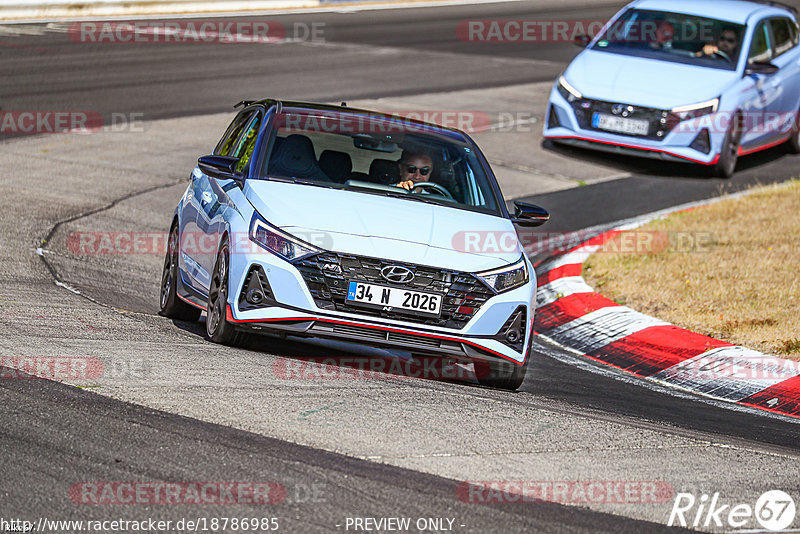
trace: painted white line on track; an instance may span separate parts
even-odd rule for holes
[[[648,328],[655,326],[666,326],[670,324],[660,320],[646,315],[624,306],[613,306],[596,310],[548,331],[548,337],[558,340],[569,339],[570,345],[580,352],[587,353],[600,349],[614,342]]]
[[[767,411],[740,404],[733,403],[671,384],[662,383],[653,379],[633,375],[615,367],[590,359],[584,354],[551,338],[547,335],[540,334],[536,336],[554,347],[549,347],[540,343],[534,345],[535,350],[563,363],[591,373],[610,378],[662,394],[695,402],[699,401],[712,406],[741,413],[766,417],[786,422],[800,424],[797,418],[779,413]],[[792,457],[770,452],[763,453],[782,457]]]
[[[582,277],[565,277],[554,280],[537,288],[536,301],[536,307],[538,308],[556,301],[563,297],[578,293],[594,293],[593,288],[586,283]]]

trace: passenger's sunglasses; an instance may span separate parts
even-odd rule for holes
[[[429,166],[418,168],[417,166],[405,164],[405,168],[409,174],[413,174],[419,171],[420,176],[427,176],[431,170]]]

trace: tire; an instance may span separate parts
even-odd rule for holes
[[[795,119],[791,136],[787,142],[788,147],[790,152],[794,154],[800,154],[800,110],[798,110]]]
[[[742,131],[741,117],[737,114],[734,118],[729,129],[726,133],[718,161],[712,169],[713,176],[723,178],[730,178],[734,173],[738,159],[739,144],[741,139]]]
[[[208,337],[216,343],[231,345],[236,341],[237,333],[233,325],[227,321],[227,311],[229,252],[227,237],[221,243],[212,277],[209,293],[207,307],[206,329]]]
[[[170,318],[190,322],[196,322],[201,314],[201,310],[186,303],[177,296],[178,272],[178,242],[179,238],[177,221],[170,230],[167,249],[161,281],[160,294],[160,315]]]
[[[490,361],[476,360],[473,362],[475,369],[475,375],[478,382],[485,387],[514,391],[519,388],[524,380],[526,374],[528,362],[522,365],[510,362],[502,361]]]

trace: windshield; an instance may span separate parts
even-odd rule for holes
[[[268,153],[259,175],[261,179],[284,179],[311,185],[336,188],[426,202],[502,216],[493,186],[494,178],[486,173],[474,147],[466,138],[459,140],[426,126],[380,116],[326,111],[291,111],[277,114]]]
[[[593,47],[593,50],[622,54],[728,70],[734,70],[741,50],[741,39],[744,34],[744,26],[718,20],[683,14],[634,9],[629,9],[607,29]]]

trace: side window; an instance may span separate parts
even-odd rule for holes
[[[770,45],[767,24],[766,22],[761,22],[758,26],[753,36],[748,58],[748,63],[761,62],[769,62],[772,58],[772,49]]]
[[[249,119],[243,133],[231,155],[240,159],[236,166],[236,170],[240,172],[247,168],[251,159],[260,128],[263,116],[261,112],[257,110]]]
[[[774,38],[774,42],[775,55],[778,56],[793,48],[795,44],[795,35],[793,35],[792,29],[793,25],[790,20],[783,18],[780,18],[771,20],[772,33]]]
[[[214,151],[214,155],[231,156],[241,133],[248,123],[254,112],[252,111],[243,111],[236,116],[228,128],[220,141]]]

